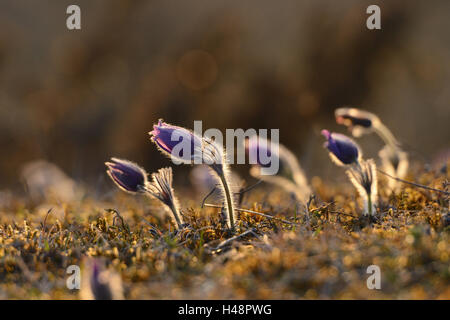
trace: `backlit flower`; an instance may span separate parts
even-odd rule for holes
[[[154,130],[150,132],[151,139],[158,147],[161,151],[171,158],[174,163],[197,164],[206,164],[210,167],[217,177],[221,187],[220,189],[226,201],[226,208],[228,215],[228,225],[233,233],[235,230],[235,218],[234,201],[230,173],[228,166],[225,149],[210,138],[200,137],[188,129],[167,124],[160,120],[157,125],[154,125]]]
[[[158,147],[162,151],[169,155],[173,159],[187,163],[193,163],[197,159],[201,160],[202,154],[201,155],[202,145],[202,139],[189,130],[181,127],[168,124],[164,122],[160,119],[157,124],[153,126],[153,131],[149,132],[151,139]]]
[[[353,166],[348,170],[346,172],[350,180],[357,190],[363,200],[364,204],[363,215],[373,215],[376,211],[376,205],[378,198],[377,178],[377,174],[375,162],[371,159],[367,160],[368,161],[362,160],[357,166]]]
[[[142,192],[144,187],[147,182],[147,173],[141,167],[136,164],[129,161],[116,158],[111,158],[111,162],[106,162],[105,164],[108,168],[107,172],[110,177],[116,184],[119,188],[127,192],[133,193]]]
[[[335,110],[336,123],[340,124],[345,125],[353,135],[353,136],[358,137],[365,133],[371,132],[374,126],[376,126],[379,121],[378,117],[372,113],[354,108],[339,108]]]
[[[80,292],[81,300],[120,300],[124,299],[121,279],[119,275],[111,270],[108,270],[101,259],[93,258],[88,258],[84,264],[84,271],[82,279],[82,286]]]
[[[358,161],[362,155],[359,146],[353,140],[346,136],[342,134],[336,133],[331,133],[327,130],[322,130],[322,134],[327,140],[324,145],[330,151],[330,155],[333,160],[339,165],[349,165]]]
[[[382,161],[382,169],[389,174],[395,177],[402,179],[407,173],[409,163],[408,158],[408,154],[403,150],[391,131],[382,122],[378,116],[370,112],[354,108],[339,108],[335,110],[335,114],[337,123],[345,125],[351,132],[353,136],[358,137],[364,134],[374,132],[385,142],[385,146],[380,150],[379,155]],[[400,184],[391,178],[388,183],[388,188],[386,189],[389,193],[393,191],[398,191]]]

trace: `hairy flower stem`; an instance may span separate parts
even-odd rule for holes
[[[362,173],[363,171],[359,160],[356,160],[355,163],[356,170]]]
[[[218,175],[220,176],[219,177],[223,187],[227,204],[227,210],[229,218],[229,226],[233,234],[235,231],[234,208],[232,196],[228,183],[223,173]]]
[[[373,204],[376,200],[377,195],[376,194],[376,172],[372,172],[371,164],[369,164],[371,160],[366,161],[362,160],[362,162],[356,160],[353,166],[347,173],[358,192],[364,200],[364,213],[370,216],[374,214],[375,210]]]
[[[368,215],[371,216],[372,216],[372,205],[371,194],[369,194],[367,195],[368,199]]]
[[[183,224],[179,213],[177,209],[174,205],[171,205],[170,208],[173,214],[179,229],[182,229]]]

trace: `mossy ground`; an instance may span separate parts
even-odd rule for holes
[[[356,193],[349,183],[331,185],[317,177],[311,180],[317,196],[311,201],[308,213],[296,212],[292,200],[281,190],[262,184],[246,194],[240,206],[290,221],[292,224],[243,212],[239,214],[238,234],[246,232],[245,236],[223,243],[231,237],[220,218],[220,209],[210,208],[201,209],[198,201],[182,202],[184,216],[190,227],[175,233],[172,224],[157,201],[129,196],[119,192],[109,197],[107,202],[90,195],[74,203],[46,203],[27,206],[18,198],[0,211],[0,299],[79,299],[79,291],[66,289],[66,268],[70,265],[82,265],[87,256],[101,257],[109,267],[122,277],[125,299],[341,299],[450,299],[449,200],[447,195],[404,185],[398,194],[387,196],[383,191],[383,177],[379,182],[381,197],[376,219],[372,221],[359,217]],[[447,189],[448,173],[419,172],[409,175],[409,179],[440,189]],[[381,290],[369,290],[366,285],[368,265],[377,264],[381,270]],[[47,215],[49,206],[54,209]]]

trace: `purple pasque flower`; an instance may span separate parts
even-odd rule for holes
[[[330,155],[332,155],[332,159],[337,161],[337,164],[342,165],[349,165],[353,163],[357,163],[361,156],[361,152],[359,146],[353,140],[346,136],[342,134],[336,133],[331,133],[327,130],[323,129],[321,133],[327,140],[324,145],[330,151]]]
[[[358,166],[354,166],[349,168],[346,172],[350,180],[357,190],[363,200],[364,204],[363,215],[373,215],[376,213],[376,209],[378,198],[377,175],[376,167],[375,163],[373,159],[365,160],[361,159]]]
[[[111,158],[111,162],[106,162],[105,164],[108,168],[107,172],[110,177],[116,184],[119,188],[127,192],[133,193],[142,192],[145,188],[147,181],[147,174],[145,170],[136,164],[132,162],[126,160],[115,158]]]
[[[113,270],[107,269],[103,260],[96,258],[87,258],[84,263],[84,272],[86,273],[86,277],[82,276],[82,286],[80,291],[81,299],[84,300],[124,300],[122,282],[120,276],[115,272]]]
[[[202,140],[192,132],[185,128],[168,124],[164,122],[161,118],[157,124],[153,126],[153,131],[149,132],[151,139],[162,151],[179,160],[190,162],[193,162],[197,156],[201,156],[198,151],[202,149]],[[183,148],[176,148],[179,143],[185,144]],[[187,149],[186,146],[190,146]]]
[[[235,218],[234,201],[232,191],[232,187],[230,183],[230,177],[226,156],[225,149],[213,140],[205,137],[201,137],[189,130],[181,127],[170,125],[159,120],[157,125],[154,125],[154,130],[150,132],[151,139],[158,147],[164,153],[170,157],[174,163],[178,164],[182,163],[189,164],[200,164],[205,163],[215,172],[220,181],[221,189],[227,204],[228,220],[228,224],[233,234],[235,230]]]

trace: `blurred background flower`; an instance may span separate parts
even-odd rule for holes
[[[144,192],[147,182],[147,174],[145,170],[138,165],[130,161],[115,158],[111,158],[111,162],[104,162],[107,167],[107,173],[117,186],[124,191],[132,193]]]
[[[328,127],[331,131],[342,130],[334,121],[334,109],[343,106],[356,106],[379,115],[400,141],[413,143],[416,153],[410,157],[429,160],[440,151],[448,149],[450,85],[449,4],[448,0],[434,1],[432,6],[422,1],[390,1],[381,3],[382,31],[369,31],[366,27],[366,8],[372,2],[358,0],[282,1],[182,1],[78,0],[82,13],[82,30],[68,31],[65,23],[68,0],[41,2],[38,7],[22,0],[7,0],[0,3],[0,143],[2,154],[0,161],[0,189],[25,190],[19,178],[21,167],[31,160],[42,159],[56,165],[72,179],[88,183],[102,181],[104,188],[110,189],[102,164],[112,155],[136,160],[151,172],[169,163],[148,142],[147,133],[159,118],[192,129],[194,120],[204,120],[203,128],[280,128],[280,142],[295,153],[309,178],[314,175],[329,176],[334,169],[321,147],[320,127]],[[372,135],[361,138],[366,156],[375,158],[382,142]],[[187,174],[175,174],[176,183],[188,185],[188,167],[175,167]],[[233,170],[248,177],[248,166],[234,166]]]

